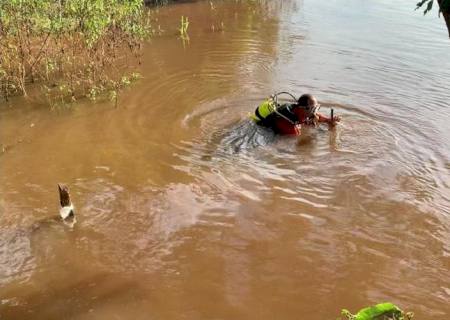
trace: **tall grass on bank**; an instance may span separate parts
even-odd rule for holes
[[[114,96],[119,88],[128,83],[133,77],[130,70],[126,67],[130,59],[138,58],[142,41],[149,35],[150,29],[144,13],[144,0],[0,0],[0,98],[7,99],[15,94],[27,96],[30,87],[40,87],[50,100],[74,100],[79,97],[88,96],[94,99],[99,93],[110,92]]]

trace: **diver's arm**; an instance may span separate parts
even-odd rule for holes
[[[333,125],[337,122],[340,122],[341,118],[338,116],[334,116],[332,120],[331,117],[328,117],[320,113],[316,113],[318,122],[323,123],[327,123],[331,125]]]

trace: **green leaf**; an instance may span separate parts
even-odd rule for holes
[[[403,311],[393,304],[391,303],[382,303],[374,306],[368,307],[361,310],[355,315],[353,315],[347,310],[342,310],[342,315],[347,317],[347,319],[352,320],[370,320],[387,319],[389,318],[397,320],[401,320],[405,319]],[[407,318],[412,317],[408,313]]]
[[[117,99],[117,91],[115,90],[111,90],[109,96],[110,100],[113,101]]]
[[[434,1],[432,0],[430,0],[427,5],[427,7],[424,12],[424,15],[428,13],[432,8],[433,4]]]
[[[419,9],[421,7],[428,1],[430,0],[423,0],[421,1],[418,3],[417,2],[417,6],[415,10]]]

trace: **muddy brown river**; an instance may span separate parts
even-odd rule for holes
[[[450,307],[450,44],[444,23],[435,12],[425,17],[414,9],[414,2],[404,0],[334,1],[290,0],[246,3],[235,1],[186,3],[164,7],[154,14],[154,28],[164,31],[145,46],[140,71],[144,78],[120,94],[118,107],[108,101],[82,101],[69,108],[51,108],[18,98],[0,106],[0,208],[0,319],[190,319],[304,319],[313,320],[336,319],[343,307],[352,311],[387,300],[415,313],[415,319],[450,319]],[[315,94],[327,115],[331,106],[343,121],[334,130],[324,127],[306,129],[301,137],[280,138],[251,124],[247,117],[264,98],[279,90]],[[60,181],[69,185],[79,222],[72,229],[53,219],[59,211],[57,185]],[[189,41],[183,41],[175,35],[182,14],[189,17]]]

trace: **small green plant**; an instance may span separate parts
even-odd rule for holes
[[[142,77],[139,73],[135,72],[133,73],[132,73],[128,76],[124,76],[119,80],[110,80],[109,87],[108,85],[109,91],[109,98],[112,102],[113,100],[116,108],[117,107],[119,94],[122,89],[130,85],[134,82],[142,78]]]
[[[362,309],[354,315],[344,308],[341,313],[345,318],[343,319],[350,320],[411,320],[413,317],[413,312],[405,313],[395,305],[391,303],[383,303],[373,306]]]
[[[181,16],[179,32],[181,38],[186,39],[190,38],[189,37],[187,32],[189,27],[189,21],[188,17]]]

